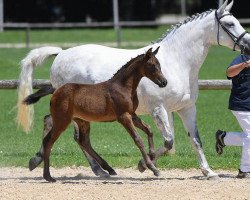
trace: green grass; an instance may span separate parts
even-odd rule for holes
[[[30,41],[36,43],[56,43],[61,42],[65,43],[70,42],[76,42],[89,43],[93,42],[97,43],[102,42],[116,42],[116,35],[113,29],[108,28],[106,29],[67,29],[62,31],[57,29],[49,30],[30,30]],[[148,41],[148,42],[156,40],[161,37],[163,33],[168,29],[164,26],[160,26],[156,28],[141,28],[137,29],[131,28],[125,28],[121,30],[121,36],[123,41],[131,42],[136,41]],[[26,30],[8,30],[0,33],[0,43],[24,43],[26,39]]]
[[[27,166],[28,161],[37,151],[40,147],[43,127],[43,116],[49,113],[49,97],[43,98],[39,103],[35,105],[35,119],[33,131],[27,135],[17,128],[15,123],[17,94],[16,90],[0,90],[0,95],[1,99],[0,104],[1,111],[0,118],[1,123],[0,144],[0,166]],[[234,131],[240,131],[238,124],[231,113],[227,108],[227,104],[229,95],[229,91],[200,91],[197,106],[197,114],[198,126],[206,157],[211,167],[215,169],[235,169],[239,167],[241,149],[234,147],[227,147],[225,153],[221,156],[217,156],[214,149],[214,134],[217,129],[222,129]],[[91,130],[91,141],[96,151],[114,167],[136,167],[138,161],[141,157],[140,153],[127,133],[117,122],[112,123],[92,123]],[[158,167],[163,168],[198,168],[198,163],[197,158],[181,122],[176,114],[174,118],[175,124],[175,136],[176,154],[162,157],[158,161]],[[115,41],[114,32],[108,29],[101,30],[96,29],[92,30],[36,31],[32,32],[32,41],[37,42],[92,42]],[[89,166],[80,149],[73,139],[73,130],[71,126],[59,139],[54,146],[51,158],[51,166],[58,167],[73,165],[82,165]],[[225,69],[232,59],[237,54],[229,49],[221,47],[212,47],[200,71],[199,79],[225,79]],[[17,79],[19,75],[18,63],[26,55],[29,50],[25,49],[0,49],[0,79]],[[123,30],[123,37],[128,41],[148,41],[155,40],[161,36],[165,29],[161,27],[154,29],[129,29]],[[0,34],[0,42],[8,42],[13,43],[22,41],[25,34],[21,31],[7,31]],[[155,141],[156,147],[161,147],[164,143],[150,116],[141,116],[145,121],[151,125],[155,136]],[[34,78],[49,78],[49,71],[52,59],[45,63],[44,67],[37,69],[34,73]],[[144,134],[140,132],[145,144],[146,139]],[[99,33],[104,37],[98,37]]]

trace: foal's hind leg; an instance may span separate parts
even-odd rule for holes
[[[36,153],[35,157],[31,158],[29,162],[29,170],[31,171],[37,167],[43,160],[43,155],[44,151],[43,146],[42,144],[40,150]],[[51,131],[52,127],[52,120],[51,115],[46,115],[44,118],[44,123],[43,138]]]
[[[71,121],[71,119],[69,118],[62,118],[59,120],[57,120],[56,124],[54,120],[53,126],[50,132],[45,136],[43,140],[44,154],[43,156],[44,160],[44,166],[43,175],[44,179],[48,181],[49,182],[55,182],[56,180],[51,177],[49,167],[49,159],[52,147],[55,142],[59,137],[63,131],[67,128]]]
[[[84,151],[86,151],[91,157],[95,159],[95,160],[103,169],[108,171],[110,175],[117,175],[117,174],[112,167],[110,167],[106,161],[98,155],[92,147],[91,145],[89,136],[90,132],[90,123],[86,121],[76,118],[74,120],[77,124],[79,128],[79,138],[77,141],[78,143]]]
[[[89,132],[90,130],[88,126],[85,127],[83,126],[82,125],[80,129],[75,121],[74,123],[75,131],[74,138],[75,140],[79,145],[88,161],[90,165],[92,170],[95,174],[97,176],[104,177],[108,177],[109,175],[108,173],[104,171],[96,161],[86,152],[82,146],[80,139],[80,135],[85,134],[85,132]]]

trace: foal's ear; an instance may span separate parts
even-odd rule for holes
[[[155,56],[157,54],[160,47],[159,45],[158,47],[153,53]]]
[[[152,48],[151,48],[149,49],[148,49],[144,56],[144,58],[148,60],[149,59],[151,58],[152,54]]]

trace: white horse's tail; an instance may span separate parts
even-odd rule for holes
[[[32,76],[34,68],[41,64],[44,60],[50,56],[60,54],[58,53],[62,51],[62,49],[58,47],[43,47],[32,50],[29,53],[21,62],[21,71],[19,79],[18,97],[18,101],[17,105],[18,109],[17,116],[17,122],[18,126],[22,126],[23,130],[27,133],[29,132],[32,125],[34,109],[32,105],[28,106],[24,104],[23,105],[23,101],[28,95],[32,94],[33,90],[32,83]]]

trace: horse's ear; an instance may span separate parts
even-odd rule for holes
[[[224,12],[227,6],[228,2],[228,0],[226,0],[220,8],[218,8],[217,12],[219,12],[217,13],[222,15]]]
[[[160,47],[159,45],[157,48],[153,53],[155,56],[157,54]]]
[[[226,6],[225,11],[231,12],[230,11],[234,3],[234,0],[232,0],[231,3]]]

